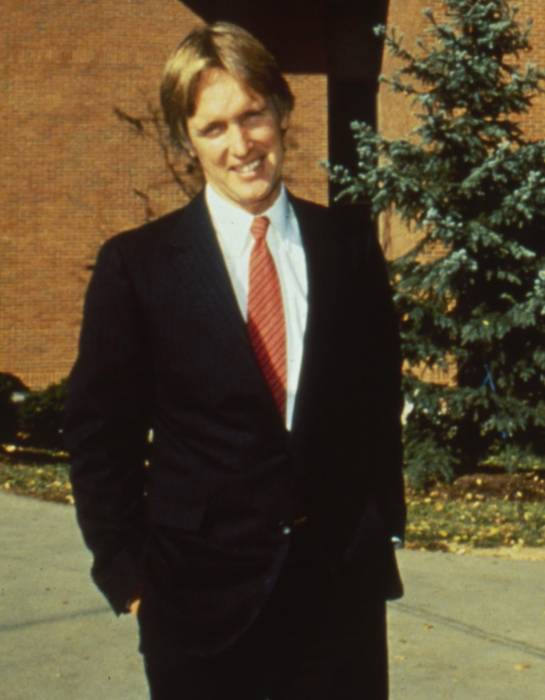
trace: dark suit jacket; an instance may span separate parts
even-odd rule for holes
[[[155,621],[157,637],[168,637],[168,627],[174,625],[178,644],[202,654],[227,646],[250,625],[273,588],[290,544],[289,523],[302,514],[317,553],[332,566],[362,573],[386,598],[402,595],[389,537],[403,534],[405,514],[401,468],[399,343],[383,258],[374,236],[348,210],[330,210],[292,197],[306,253],[309,284],[309,308],[301,375],[291,432],[287,432],[254,357],[203,198],[201,194],[186,207],[138,229],[113,237],[102,248],[87,292],[79,355],[71,376],[65,430],[68,447],[73,456],[72,479],[79,524],[94,556],[93,577],[118,613],[124,610],[128,600],[143,592],[143,613]]]

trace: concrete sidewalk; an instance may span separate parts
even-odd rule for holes
[[[147,692],[137,645],[135,620],[127,616],[117,619],[88,580],[90,559],[82,544],[71,507],[0,493],[0,529],[2,540],[0,575],[0,695],[3,700],[97,700],[146,700]],[[432,553],[404,551],[398,556],[406,588],[406,597],[390,605],[389,624],[391,680],[391,700],[541,700],[545,695],[545,561],[533,562]]]

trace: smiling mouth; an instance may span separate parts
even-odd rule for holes
[[[234,167],[233,169],[236,173],[244,175],[248,175],[252,174],[256,172],[260,166],[263,160],[264,159],[260,157],[248,163],[238,166]]]

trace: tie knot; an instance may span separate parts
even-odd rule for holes
[[[269,218],[265,216],[258,216],[253,219],[251,226],[250,231],[256,241],[259,241],[264,239],[267,233],[270,222]]]

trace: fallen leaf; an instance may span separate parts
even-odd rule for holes
[[[520,663],[514,665],[514,669],[517,671],[524,671],[529,669],[530,667],[531,669],[531,665],[527,663]]]

